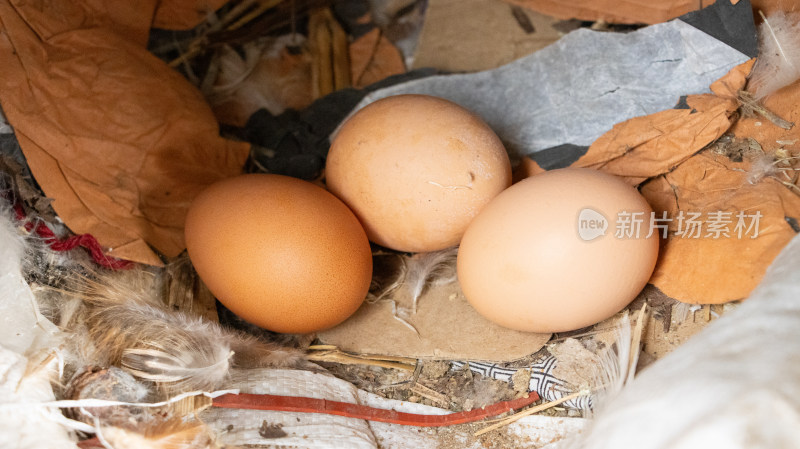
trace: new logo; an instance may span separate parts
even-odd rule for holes
[[[585,208],[580,211],[578,218],[578,233],[581,239],[585,241],[590,241],[605,235],[609,225],[608,221],[604,215],[590,208]]]

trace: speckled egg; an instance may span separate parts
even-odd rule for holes
[[[345,122],[334,139],[328,155],[326,167],[327,187],[353,210],[363,225],[371,241],[396,250],[413,252],[434,251],[458,244],[468,224],[489,201],[511,184],[511,166],[504,146],[492,129],[479,117],[462,107],[445,99],[423,95],[398,95],[379,100],[358,111]]]

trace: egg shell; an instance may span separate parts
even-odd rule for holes
[[[507,153],[501,141],[483,120],[455,103],[436,97],[421,95],[399,95],[379,100],[361,109],[345,122],[333,141],[326,162],[326,180],[328,189],[345,202],[355,213],[373,242],[392,249],[411,252],[433,251],[457,245],[468,224],[489,201],[511,184],[511,167]]]
[[[308,333],[329,328],[343,321],[358,309],[365,298],[371,281],[372,269],[371,251],[366,234],[355,216],[341,201],[324,189],[308,182],[280,175],[252,174],[228,179],[214,184],[198,195],[191,205],[185,223],[185,235],[188,254],[198,274],[215,296],[234,313],[247,321],[272,331],[286,333]]]
[[[550,171],[522,180],[496,197],[471,223],[462,240],[457,259],[458,278],[466,298],[479,313],[497,324],[516,330],[536,332],[560,332],[573,330],[594,324],[615,314],[632,301],[646,284],[654,269],[659,249],[658,228],[649,236],[652,209],[638,191],[617,177],[594,170],[570,168]],[[640,232],[636,233],[634,223],[638,223]]]

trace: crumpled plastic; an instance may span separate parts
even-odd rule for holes
[[[374,91],[362,100],[356,109],[388,96],[402,94],[424,94],[442,97],[465,107],[485,120],[497,134],[511,153],[529,155],[564,144],[589,145],[617,124],[632,118],[672,108],[681,95],[708,92],[709,85],[751,57],[680,19],[627,33],[605,33],[582,29],[571,32],[550,46],[499,68],[476,73],[433,76]],[[741,7],[733,12],[743,14]]]
[[[47,196],[53,198],[53,208],[73,232],[93,234],[112,256],[153,265],[162,263],[151,247],[167,257],[174,257],[184,249],[183,224],[185,213],[193,197],[210,183],[240,173],[249,151],[249,145],[220,138],[218,123],[201,93],[179,74],[151,54],[144,47],[156,2],[138,2],[85,0],[80,2],[56,0],[44,4],[19,0],[0,0],[0,64],[5,72],[0,82],[0,101],[36,179]]]

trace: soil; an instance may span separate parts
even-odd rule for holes
[[[389,399],[412,402],[441,408],[456,412],[470,410],[499,402],[521,397],[526,392],[518,385],[516,389],[512,383],[491,378],[472,372],[466,367],[459,369],[452,369],[449,361],[421,361],[416,371],[411,372],[379,367],[330,363],[319,363],[336,376],[353,384],[361,389]]]

